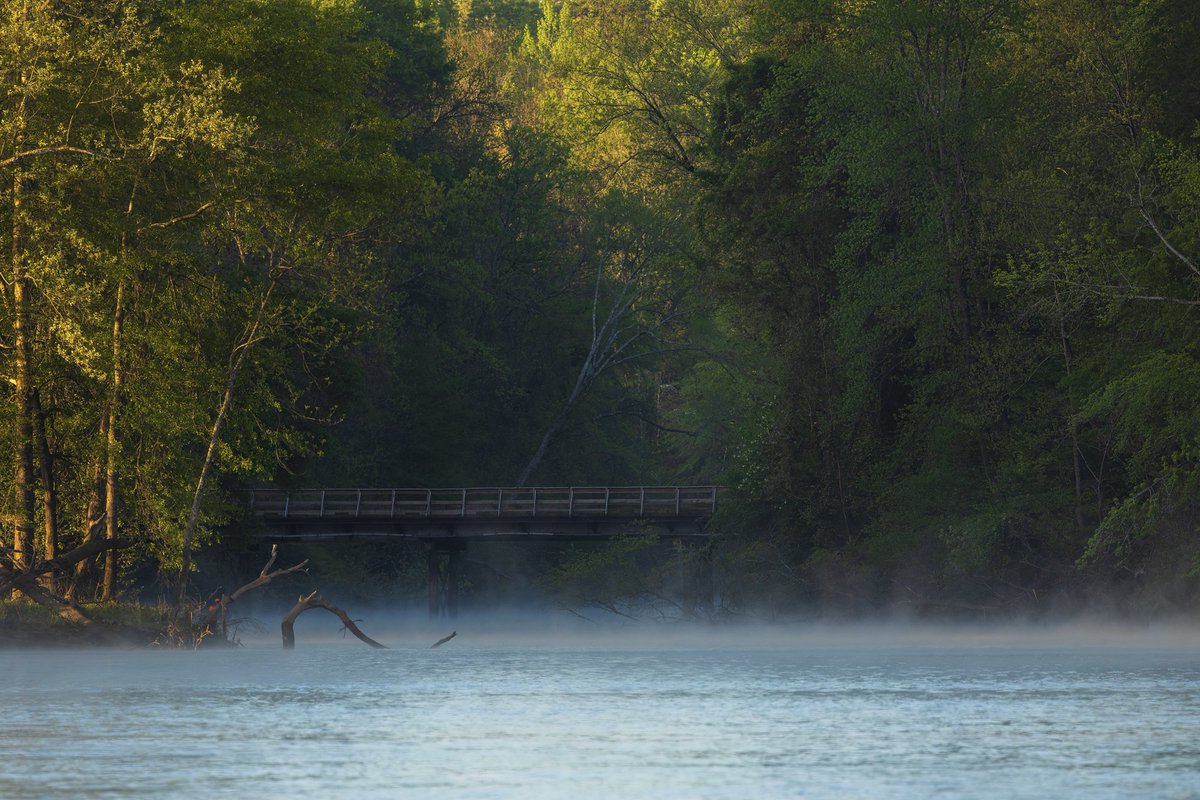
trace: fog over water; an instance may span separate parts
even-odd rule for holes
[[[350,609],[367,633],[392,647],[376,651],[338,633],[335,618],[309,611],[297,624],[297,650],[282,651],[275,620],[231,650],[0,651],[0,701],[6,711],[0,737],[0,798],[247,797],[330,798],[436,797],[521,798],[979,797],[1200,798],[1200,628],[1190,625],[930,626],[909,623],[705,626],[587,623],[567,615],[468,615],[452,624]],[[436,650],[428,647],[453,628],[459,636]]]

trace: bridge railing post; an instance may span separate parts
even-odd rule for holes
[[[283,513],[283,517],[286,519],[288,516],[290,500],[290,493],[285,495],[285,499]]]
[[[503,491],[503,487],[498,489],[497,512],[497,517],[503,516],[502,515]]]
[[[426,489],[426,504],[424,517],[428,517],[432,516],[432,490]]]
[[[604,512],[604,516],[608,517],[609,511],[610,499],[611,491],[611,487],[605,487]]]
[[[467,490],[464,488],[461,493],[460,517],[464,517],[464,519],[466,515],[467,497]]]
[[[324,514],[325,504],[325,491],[326,490],[322,489],[320,494],[319,517],[323,518]]]
[[[536,517],[537,513],[538,499],[538,490],[535,486],[533,489],[533,499],[532,512],[531,516]]]
[[[573,517],[574,499],[574,487],[569,488],[568,517]]]
[[[677,518],[680,514],[680,488],[675,486],[675,515]]]
[[[355,518],[359,517],[361,512],[362,494],[362,490],[358,489],[356,492],[356,501]]]
[[[397,490],[392,488],[391,492],[391,496],[390,517],[395,518],[396,498]]]
[[[645,487],[640,487],[639,506],[639,510],[638,514],[640,518],[640,516],[644,516],[645,510]]]

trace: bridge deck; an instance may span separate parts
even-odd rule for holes
[[[718,490],[711,486],[647,487],[562,487],[419,489],[319,489],[288,492],[277,490],[254,490],[250,497],[253,513],[269,529],[263,538],[316,541],[321,540],[369,540],[405,538],[429,541],[453,539],[550,537],[557,538],[606,538],[621,533],[634,522],[673,536],[704,536],[702,521],[716,511]]]

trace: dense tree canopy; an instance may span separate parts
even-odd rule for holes
[[[0,361],[6,374],[3,560],[18,571],[94,537],[134,537],[136,547],[47,580],[47,588],[89,599],[213,581],[193,572],[194,552],[236,552],[246,539],[240,491],[250,486],[712,483],[728,486],[724,511],[713,521],[726,605],[807,606],[1026,609],[1117,589],[1157,608],[1193,605],[1200,562],[1200,341],[1193,318],[1200,303],[1200,17],[1186,0],[569,0],[418,3],[407,0],[232,0],[192,2],[4,0],[0,24],[0,201],[7,241]],[[545,584],[570,597],[636,558],[628,543],[556,564]]]

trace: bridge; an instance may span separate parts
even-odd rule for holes
[[[306,541],[410,539],[428,543],[452,540],[547,537],[563,540],[602,539],[621,534],[647,532],[674,538],[705,537],[703,522],[717,510],[717,487],[708,486],[650,487],[575,487],[412,489],[321,489],[293,491],[255,490],[249,494],[253,514],[265,526],[261,537],[271,541]]]
[[[717,510],[719,488],[712,486],[639,486],[631,487],[508,487],[432,489],[341,488],[288,491],[268,489],[250,491],[249,499],[253,515],[262,526],[258,538],[274,542],[409,541],[425,545],[428,557],[428,585],[431,616],[456,616],[461,553],[469,541],[487,540],[562,541],[603,541],[619,535],[655,536],[677,540],[702,540],[708,537],[704,522]]]

